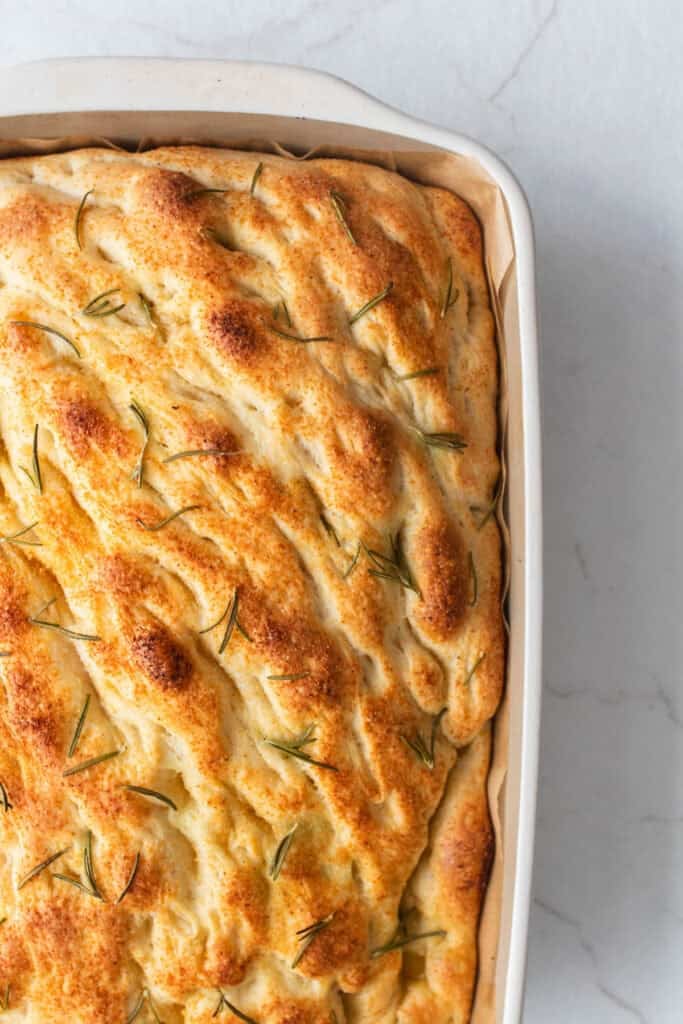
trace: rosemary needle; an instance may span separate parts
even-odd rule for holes
[[[8,793],[6,788],[3,782],[0,782],[0,805],[3,809],[5,813],[9,812],[13,807],[12,803],[10,802]]]
[[[350,576],[358,562],[362,548],[361,542],[359,542],[355,553],[351,562],[348,567],[343,574],[343,578],[346,579]]]
[[[269,869],[269,875],[273,881],[277,880],[283,866],[295,834],[299,826],[298,822],[284,837],[279,843]]]
[[[126,784],[122,787],[128,791],[153,799],[165,804],[174,810],[178,810],[177,806],[173,800],[167,796],[155,790],[140,786],[131,784]]]
[[[310,675],[310,672],[306,671],[296,673],[275,675],[269,675],[267,678],[272,681],[292,681],[301,679]]]
[[[58,623],[53,622],[39,618],[40,615],[55,603],[56,597],[52,599],[42,606],[42,607],[33,617],[29,617],[28,621],[32,624],[40,627],[58,632],[71,639],[93,642],[97,642],[101,640],[100,636],[77,632],[62,626]]]
[[[156,1023],[157,1024],[162,1024],[161,1019],[152,1000],[149,990],[145,987],[141,991],[139,998],[135,1006],[127,1018],[124,1024],[132,1024],[136,1020],[143,1008],[146,1001]]]
[[[440,722],[447,710],[447,707],[443,707],[433,720],[429,745],[425,741],[419,732],[413,740],[402,735],[401,738],[429,770],[433,770],[435,762],[435,745],[436,735]]]
[[[68,851],[71,847],[66,847],[56,853],[51,855],[27,873],[17,885],[17,891],[21,890],[22,888],[41,873],[54,862]]]
[[[39,425],[35,424],[34,429],[32,449],[32,473],[23,466],[20,467],[36,489],[42,494],[43,492],[43,483],[39,457],[38,452],[38,441]]]
[[[176,453],[162,460],[164,464],[168,464],[183,459],[200,456],[229,456],[241,454],[241,450],[229,450],[217,448],[204,448],[206,449],[187,450]]]
[[[447,933],[443,930],[432,931],[410,935],[396,936],[386,944],[377,948],[370,953],[373,959],[417,941],[432,937],[444,937]]]
[[[89,693],[86,698],[77,722],[71,742],[68,750],[67,757],[71,758],[74,754],[77,748],[85,722],[87,715],[91,698]]]
[[[455,293],[453,293],[453,271],[451,258],[447,262],[447,281],[440,313],[440,318],[444,318],[450,307],[456,302],[459,295],[459,290],[455,288]]]
[[[305,338],[295,335],[293,335],[281,330],[272,324],[268,324],[272,332],[285,339],[302,344],[306,344],[327,342],[331,343],[336,340],[329,336],[317,336]]]
[[[418,428],[413,428],[425,445],[429,447],[458,451],[462,451],[468,447],[467,443],[460,434],[452,432],[436,432],[428,433],[424,432]]]
[[[79,879],[65,874],[54,872],[52,877],[69,884],[85,894],[98,899],[102,899],[100,897]]]
[[[222,640],[219,647],[218,653],[223,654],[228,645],[235,627],[249,642],[251,639],[238,620],[239,598],[238,588],[235,588],[233,595],[221,616],[213,624],[198,632],[202,635],[210,632],[218,626],[227,618],[226,626]]]
[[[42,546],[41,541],[23,540],[21,539],[23,536],[31,531],[38,525],[38,521],[37,521],[11,534],[0,537],[0,543],[7,543],[28,546]]]
[[[290,328],[292,323],[288,308],[285,300],[280,300],[273,308],[273,318],[276,322],[279,318],[279,311],[281,306],[283,312],[283,319]]]
[[[486,653],[484,652],[478,658],[473,666],[469,671],[464,681],[464,686],[468,685],[471,681],[476,671],[486,657]]]
[[[94,297],[81,311],[81,314],[92,317],[103,317],[112,315],[118,312],[125,307],[126,303],[124,302],[115,305],[107,298],[120,290],[117,288],[112,288]]]
[[[172,513],[155,524],[149,525],[143,522],[140,518],[136,518],[136,523],[148,532],[156,532],[172,522],[172,521],[186,513],[202,508],[198,505],[191,505],[182,508]]]
[[[217,1006],[212,1014],[212,1018],[216,1018],[223,1008],[227,1007],[231,1013],[246,1024],[257,1024],[257,1022],[252,1018],[246,1015],[230,1002],[220,990],[218,990],[220,998]]]
[[[88,759],[73,766],[63,771],[62,777],[68,777],[92,768],[119,755],[123,752],[121,749],[116,749]]]
[[[187,199],[190,200],[206,195],[213,194],[224,194],[229,192],[231,190],[224,188],[211,188],[207,187],[205,188],[201,188],[187,193]]]
[[[470,576],[472,583],[472,593],[468,602],[471,607],[476,605],[478,597],[478,578],[473,555],[471,549],[468,553],[468,563]]]
[[[290,756],[298,759],[308,764],[327,770],[337,772],[338,768],[328,763],[317,760],[313,758],[301,748],[317,741],[313,735],[315,726],[311,725],[305,731],[298,739],[289,742],[264,738],[264,742],[286,756]]]
[[[11,986],[9,982],[6,986],[4,996],[0,1000],[0,1008],[4,1011],[8,1010],[10,1006],[11,990]]]
[[[121,903],[132,887],[134,883],[138,870],[140,861],[140,853],[138,852],[135,857],[131,871],[123,889],[115,902],[117,905]]]
[[[436,366],[432,366],[409,373],[398,375],[394,373],[394,379],[398,382],[407,382],[416,379],[438,374],[440,372],[440,368]]]
[[[393,282],[390,281],[383,290],[363,305],[356,313],[352,315],[348,322],[350,327],[354,324],[381,302],[389,295],[393,288]]]
[[[105,901],[100,891],[95,877],[92,850],[92,832],[88,830],[83,856],[84,864],[84,870],[86,878],[90,886],[93,896],[100,900]]]
[[[397,582],[402,586],[420,595],[420,590],[413,577],[404,555],[400,541],[400,534],[391,539],[392,553],[390,557],[380,553],[363,545],[365,552],[374,567],[368,569],[368,573],[375,577]]]
[[[144,459],[149,440],[150,430],[148,418],[143,410],[136,400],[132,400],[129,407],[140,423],[143,430],[144,440],[138,461],[131,477],[137,482],[138,488],[142,488],[143,479]]]
[[[330,201],[337,219],[341,225],[348,238],[353,245],[358,245],[346,218],[346,203],[342,195],[335,191],[330,191]]]
[[[253,196],[255,192],[256,187],[264,168],[263,162],[259,162],[254,172],[251,182],[249,191],[251,196]]]
[[[86,191],[79,204],[75,218],[74,225],[74,230],[77,243],[79,250],[82,250],[82,245],[80,235],[80,228],[81,220],[85,205],[89,196],[90,196],[95,189],[91,189]]]
[[[14,320],[10,322],[15,325],[25,326],[40,330],[44,332],[57,337],[69,346],[75,353],[79,359],[82,358],[82,354],[78,347],[70,338],[60,331],[47,325],[38,322],[23,320]]]

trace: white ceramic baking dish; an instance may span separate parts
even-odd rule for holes
[[[419,166],[424,179],[437,184],[444,154],[461,160],[465,182],[485,182],[500,198],[496,231],[507,232],[514,259],[502,283],[508,402],[506,518],[510,529],[509,658],[506,713],[507,773],[500,795],[500,840],[503,856],[497,950],[492,970],[495,1015],[485,1012],[480,1019],[505,1024],[518,1024],[522,1011],[534,835],[541,682],[541,499],[540,430],[532,225],[526,200],[514,176],[490,151],[465,137],[416,120],[381,103],[339,79],[308,69],[256,63],[105,58],[38,62],[0,71],[0,153],[15,153],[55,147],[49,140],[68,138],[70,146],[102,136],[132,146],[145,139],[170,141],[189,136],[204,141],[249,146],[259,139],[274,140],[295,153],[323,145],[329,153],[375,153],[405,172]],[[486,220],[480,216],[488,249],[495,244]]]

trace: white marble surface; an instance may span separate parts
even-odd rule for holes
[[[674,444],[681,445],[683,166],[683,21],[677,0],[467,0],[353,0],[276,0],[222,4],[212,0],[47,1],[19,4],[1,1],[0,63],[64,55],[146,55],[236,57],[309,64],[338,73],[401,108],[480,138],[504,156],[519,175],[530,197],[537,228],[545,419],[546,593],[545,689],[537,853],[525,1024],[672,1024],[683,1020],[683,702],[681,694],[681,482]]]

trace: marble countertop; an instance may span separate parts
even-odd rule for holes
[[[683,709],[681,686],[681,484],[680,461],[683,294],[680,288],[683,227],[683,80],[680,73],[683,23],[675,0],[605,2],[556,0],[376,0],[297,0],[218,4],[213,0],[118,0],[39,0],[21,6],[0,0],[4,30],[0,38],[0,63],[68,55],[150,55],[261,59],[306,64],[337,73],[406,111],[474,136],[500,153],[516,171],[529,195],[537,230],[545,424],[546,594],[545,683],[537,847],[525,1024],[673,1024],[683,1019]]]

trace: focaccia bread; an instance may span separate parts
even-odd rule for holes
[[[274,1024],[465,1024],[476,978],[478,918],[492,845],[486,791],[492,718],[501,694],[505,654],[500,605],[501,544],[494,511],[498,491],[496,350],[478,223],[465,203],[445,190],[418,186],[384,169],[344,160],[296,160],[215,149],[170,147],[140,154],[98,149],[0,161],[0,1004],[7,1024],[251,1021]]]

